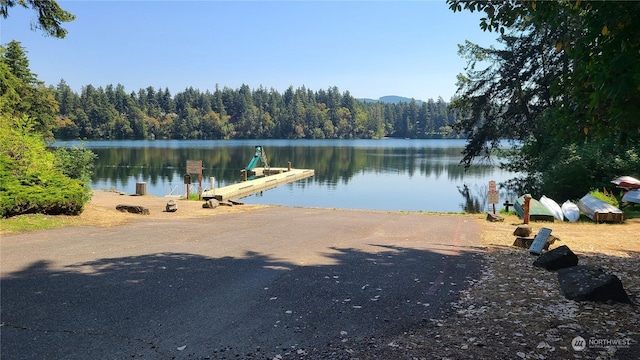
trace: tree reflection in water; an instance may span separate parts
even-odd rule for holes
[[[216,187],[225,186],[240,181],[240,172],[253,157],[255,145],[264,145],[269,157],[269,164],[274,167],[286,167],[289,161],[294,168],[308,168],[316,170],[313,177],[262,193],[259,201],[281,205],[358,208],[366,209],[482,212],[486,205],[486,189],[489,180],[502,182],[513,176],[492,163],[477,164],[466,170],[459,164],[465,140],[415,140],[390,139],[386,140],[275,140],[191,141],[169,140],[143,141],[97,141],[61,143],[57,146],[74,146],[80,144],[93,150],[98,156],[92,183],[94,189],[115,189],[129,193],[134,193],[136,182],[146,182],[148,194],[161,196],[184,191],[183,179],[187,160],[203,160],[203,188],[209,188],[210,179],[215,177]],[[192,176],[193,181],[197,182],[197,176]]]

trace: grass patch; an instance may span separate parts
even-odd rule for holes
[[[504,216],[511,215],[517,216],[517,212],[513,209],[511,209],[508,211],[505,210],[507,209],[501,208],[499,211],[500,214]]]
[[[25,231],[48,229],[62,227],[71,224],[71,222],[68,217],[39,214],[28,214],[26,215],[20,215],[9,218],[0,219],[0,233],[24,232]]]
[[[202,200],[198,197],[200,196],[196,193],[190,193],[188,197],[189,198],[181,198],[181,200],[197,200],[195,201]]]

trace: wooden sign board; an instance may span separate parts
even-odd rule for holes
[[[187,169],[186,173],[189,174],[197,174],[201,175],[202,173],[202,160],[187,160],[187,166],[186,164]]]
[[[499,202],[499,196],[497,191],[490,191],[488,194],[488,203],[491,204],[498,204]]]
[[[551,229],[547,228],[541,228],[536,236],[533,241],[529,249],[529,253],[536,255],[540,255],[552,231]]]
[[[491,204],[498,204],[499,202],[499,195],[497,189],[496,182],[494,181],[490,181],[489,184],[488,199],[488,203]]]

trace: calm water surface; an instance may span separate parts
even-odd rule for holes
[[[459,163],[465,140],[420,140],[387,139],[377,140],[188,140],[57,142],[56,146],[83,146],[93,150],[98,156],[91,186],[95,189],[112,189],[134,194],[136,182],[147,182],[147,193],[159,196],[184,194],[186,190],[183,180],[187,160],[203,160],[203,189],[210,188],[210,177],[214,178],[216,188],[240,181],[240,172],[252,159],[255,145],[264,145],[270,167],[286,167],[289,160],[294,168],[307,168],[316,170],[313,177],[277,187],[242,199],[244,203],[308,207],[366,209],[375,210],[433,211],[442,212],[479,212],[487,209],[486,200],[489,180],[500,182],[512,178],[514,174],[498,169],[497,160],[493,164],[475,165],[466,171]],[[516,199],[516,195],[500,190],[500,201]],[[193,175],[192,191],[197,192],[197,177]]]

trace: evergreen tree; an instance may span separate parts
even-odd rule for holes
[[[55,116],[59,111],[53,90],[45,87],[29,69],[29,62],[26,56],[26,51],[18,41],[10,41],[6,47],[0,48],[0,61],[3,65],[1,71],[6,72],[0,77],[3,83],[0,88],[6,89],[7,93],[3,98],[7,101],[5,110],[13,116],[18,117],[27,116],[35,121],[35,130],[49,140],[53,139],[52,130],[56,123]]]
[[[59,114],[62,116],[67,116],[71,115],[79,104],[79,98],[76,93],[74,93],[68,84],[62,78],[56,88],[55,94],[55,98],[59,105]]]
[[[62,9],[54,0],[4,0],[0,2],[0,16],[7,18],[9,14],[9,9],[15,5],[19,5],[25,8],[32,8],[37,14],[37,23],[32,24],[32,28],[44,30],[45,34],[59,38],[63,38],[67,35],[67,31],[61,25],[65,22],[69,22],[75,20],[75,15]]]
[[[34,86],[39,84],[37,80],[37,75],[32,73],[29,67],[29,61],[27,57],[27,51],[22,47],[20,42],[13,40],[6,45],[6,50],[3,55],[3,60],[7,65],[12,73],[25,84]]]

